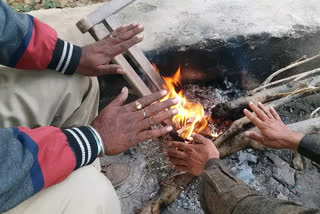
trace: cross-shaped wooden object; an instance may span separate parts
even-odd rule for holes
[[[133,62],[135,66],[131,66],[127,59],[121,54],[115,57],[112,62],[119,65],[123,68],[125,72],[124,77],[128,82],[136,91],[140,96],[145,96],[150,94],[161,89],[164,84],[163,80],[159,73],[157,72],[149,61],[145,56],[141,50],[135,45],[125,52],[132,63]],[[78,22],[77,26],[82,33],[89,32],[93,38],[97,41],[103,39],[115,30],[120,25],[114,20],[108,19],[113,15],[130,4],[136,0],[111,0],[100,7]]]

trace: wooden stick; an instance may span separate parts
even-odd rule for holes
[[[314,74],[320,73],[320,68],[318,68],[313,70],[305,72],[295,75],[279,80],[272,82],[266,85],[261,86],[249,92],[248,93],[249,96],[251,96],[257,92],[265,88],[281,84],[282,83],[286,83],[292,80],[295,81],[297,81],[310,76]]]
[[[276,76],[283,72],[295,67],[297,67],[301,65],[311,61],[315,59],[320,58],[320,54],[319,54],[317,55],[316,55],[312,57],[305,60],[294,63],[291,64],[275,72],[266,79],[262,84],[262,86],[269,84],[272,79]]]
[[[86,17],[82,19],[76,24],[79,30],[83,33],[85,33],[89,31],[89,29],[98,24],[110,16],[115,14],[136,0],[111,0],[92,12]]]

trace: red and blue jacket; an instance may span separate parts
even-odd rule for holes
[[[74,170],[91,163],[95,160],[99,152],[99,136],[93,128],[86,126],[63,130],[54,127],[48,126],[34,129],[23,127],[4,128],[0,126],[0,213],[9,210],[38,192],[42,189],[50,186],[62,181]],[[23,69],[42,70],[49,68],[68,75],[73,74],[76,70],[80,60],[81,54],[81,48],[59,39],[55,30],[30,15],[16,13],[1,0],[0,1],[0,64],[15,68]]]

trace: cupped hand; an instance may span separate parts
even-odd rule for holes
[[[276,149],[280,149],[285,148],[294,150],[298,150],[299,144],[304,135],[301,133],[297,133],[290,130],[282,121],[280,117],[273,107],[269,108],[265,107],[262,103],[255,104],[253,103],[249,103],[249,106],[255,114],[252,113],[246,109],[244,109],[244,113],[253,124],[257,126],[261,133],[253,131],[248,131],[244,133],[245,136],[262,144],[268,147]]]
[[[107,155],[115,155],[125,151],[131,147],[145,140],[159,137],[173,130],[172,126],[159,127],[151,130],[149,128],[161,123],[163,121],[172,117],[178,113],[177,109],[166,110],[178,103],[178,99],[171,99],[161,102],[157,102],[168,93],[164,90],[157,92],[145,97],[138,99],[137,102],[141,104],[142,109],[137,111],[137,103],[135,102],[124,105],[125,102],[128,96],[128,88],[123,88],[120,94],[106,107],[102,110],[92,124],[92,125],[100,135],[105,145],[105,150]]]
[[[204,171],[207,161],[214,158],[219,158],[219,152],[212,141],[199,134],[193,134],[194,143],[188,144],[181,142],[170,142],[170,147],[167,152],[167,156],[177,170],[189,172],[195,175],[200,175]]]
[[[111,59],[127,50],[128,49],[143,40],[143,35],[138,35],[144,31],[143,25],[135,24],[131,24],[131,25],[119,27],[119,28],[112,32],[111,36],[109,36],[101,40],[89,45],[82,48],[82,53],[78,67],[76,72],[79,72],[86,76],[99,76],[109,74],[123,74],[124,72],[120,65],[110,64]]]

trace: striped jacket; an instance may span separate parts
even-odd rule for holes
[[[32,129],[22,127],[0,128],[0,213],[12,208],[41,190],[64,180],[73,170],[91,163],[95,160],[100,151],[99,142],[99,136],[92,127],[85,126],[64,130],[49,126]],[[23,69],[42,70],[47,68],[54,69],[64,74],[70,75],[74,73],[79,63],[81,54],[81,48],[66,42],[59,39],[55,30],[30,15],[16,13],[1,0],[0,1],[0,64],[15,68]]]

